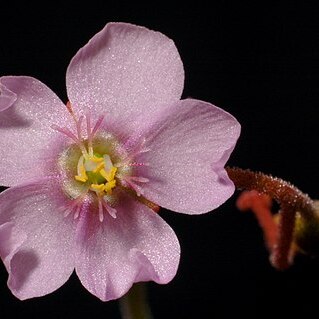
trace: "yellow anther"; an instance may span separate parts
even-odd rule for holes
[[[82,164],[83,165],[78,165],[78,175],[75,176],[75,178],[77,181],[86,182],[88,179],[84,165]]]
[[[90,189],[98,193],[102,193],[104,191],[105,187],[105,185],[103,184],[91,184]]]
[[[104,168],[100,170],[100,173],[102,176],[103,177],[107,180],[107,174]]]
[[[100,172],[101,175],[109,182],[110,182],[114,180],[117,169],[117,168],[113,166],[110,170],[106,172],[105,169],[101,169]]]
[[[100,171],[104,166],[104,163],[102,159],[102,162],[98,164],[94,170],[93,169],[93,173],[96,173]]]
[[[113,179],[112,181],[106,183],[104,187],[104,191],[109,195],[113,194],[112,193],[112,189],[116,186],[116,180]]]
[[[82,155],[79,159],[77,167],[77,174],[75,177],[76,180],[82,182],[90,182],[89,190],[96,192],[97,196],[102,196],[106,194],[111,195],[114,187],[116,187],[116,181],[115,177],[117,170],[113,165],[109,155],[105,154],[102,158],[95,155],[87,156]]]
[[[90,156],[87,158],[85,158],[84,164],[85,168],[87,171],[98,172],[98,169],[96,168],[100,167],[101,163],[104,165],[103,162],[103,158],[92,155],[94,156]]]
[[[112,167],[110,174],[111,180],[114,180],[116,172],[117,172],[117,168],[116,167]]]
[[[83,182],[85,182],[89,179],[85,178],[79,176],[75,176],[75,179],[78,181]]]
[[[93,156],[88,159],[92,160],[94,162],[98,163],[103,162],[103,158],[101,157]]]

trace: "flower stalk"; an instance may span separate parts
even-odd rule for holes
[[[315,213],[314,202],[309,196],[290,183],[276,177],[259,172],[255,172],[248,169],[233,168],[227,167],[226,170],[229,176],[234,183],[237,189],[255,190],[261,193],[267,194],[281,205],[283,203],[290,208],[300,212],[304,218],[308,219],[317,218]]]
[[[245,210],[251,209],[255,214],[264,232],[265,241],[270,252],[270,260],[274,267],[280,270],[288,268],[292,263],[294,255],[297,251],[305,253],[313,252],[313,247],[318,242],[319,218],[315,203],[310,197],[288,182],[278,178],[259,172],[237,168],[226,167],[229,176],[234,183],[236,188],[240,190],[248,190],[249,192],[242,193],[237,202],[238,209]],[[273,217],[268,199],[264,197],[265,195],[274,200],[280,205],[280,211]],[[308,228],[304,225],[312,225]],[[311,247],[311,251],[306,247]]]
[[[151,319],[153,318],[147,299],[147,293],[146,284],[142,282],[143,283],[138,283],[134,284],[130,290],[124,296],[119,299],[120,311],[123,319]]]

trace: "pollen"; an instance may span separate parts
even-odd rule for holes
[[[114,180],[117,169],[116,167],[112,167],[109,171],[105,171],[105,169],[101,169],[100,172],[101,175],[109,182],[110,182]]]
[[[105,153],[103,157],[99,154],[93,152],[93,155],[83,154],[79,159],[77,167],[77,175],[74,176],[76,181],[89,184],[89,189],[95,192],[98,196],[111,195],[113,190],[116,186],[116,176],[117,168],[113,166],[110,156]]]
[[[113,194],[112,193],[112,189],[116,186],[116,180],[112,180],[112,181],[106,183],[104,187],[105,192],[109,195]]]
[[[99,193],[103,194],[104,188],[105,190],[105,185],[103,184],[91,184],[90,187],[91,190],[96,192]]]
[[[95,173],[99,172],[103,169],[104,165],[104,163],[102,162],[100,162],[93,171],[93,173]]]

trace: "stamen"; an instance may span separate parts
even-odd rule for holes
[[[112,190],[116,185],[116,180],[112,179],[114,180],[112,180],[108,182],[104,185],[104,191],[106,191],[108,195],[111,195],[112,194]]]
[[[109,155],[107,154],[106,153],[103,157],[104,165],[104,169],[103,167],[100,171],[100,174],[109,182],[113,181],[118,168],[114,167]]]
[[[104,170],[106,169],[101,169],[99,173],[109,182],[112,182],[110,181],[114,180],[116,172],[117,172],[117,168],[116,167],[112,167],[109,171]]]
[[[89,189],[97,194],[97,196],[101,196],[105,193],[108,195],[112,195],[112,191],[116,184],[115,176],[117,171],[117,168],[113,166],[112,162],[109,155],[106,154],[101,158],[94,155],[86,159],[82,155],[78,162],[78,168],[77,166],[78,173],[75,177],[76,181],[85,182],[90,181],[90,185]],[[99,176],[95,175],[88,175],[89,171],[95,174],[99,173]],[[106,181],[106,182],[100,179],[103,177]]]
[[[86,182],[88,180],[87,177],[82,177],[78,175],[76,175],[75,178],[77,181],[82,182]],[[84,172],[85,174],[85,171]]]
[[[89,192],[97,201],[98,218],[101,223],[105,220],[104,211],[106,211],[111,217],[116,218],[117,210],[111,206],[117,202],[117,194],[111,194],[119,181],[125,188],[135,196],[142,198],[143,190],[139,184],[149,182],[148,178],[136,176],[129,176],[133,169],[117,169],[122,166],[128,166],[133,167],[148,166],[150,163],[135,161],[135,157],[139,154],[145,153],[150,150],[144,147],[145,139],[139,145],[135,144],[133,151],[129,153],[121,163],[114,165],[110,156],[106,151],[100,151],[104,148],[97,147],[96,153],[94,152],[95,144],[94,137],[98,130],[101,126],[105,116],[100,116],[92,129],[92,118],[90,113],[80,116],[78,120],[73,111],[70,103],[68,101],[67,107],[75,122],[76,132],[72,133],[70,129],[53,125],[52,128],[72,139],[80,149],[82,153],[78,160],[77,167],[77,173],[74,177],[76,181],[85,183],[86,193]],[[81,213],[82,208],[81,204],[74,201],[71,207],[64,211],[66,216],[73,212],[73,218],[77,219]],[[145,202],[152,209],[157,210],[158,206],[151,203]],[[83,120],[86,120],[86,126],[87,134],[85,134],[83,126]]]
[[[113,168],[113,164],[111,160],[109,155],[107,154],[106,153],[103,157],[105,169],[108,171],[112,169]]]
[[[104,184],[91,184],[90,189],[90,190],[94,191],[98,194],[102,194],[104,190],[105,186]]]
[[[87,158],[84,164],[85,168],[87,171],[91,171],[94,172],[99,165],[98,162],[99,164],[102,160],[102,164],[104,165],[102,157],[101,160],[98,158],[94,156],[92,157]]]
[[[99,163],[93,171],[93,173],[97,173],[98,172],[104,167],[104,163],[102,162],[100,163]],[[91,160],[94,161],[94,159]]]
[[[75,176],[76,181],[85,182],[88,180],[88,177],[86,173],[86,169],[84,163],[84,158],[82,154],[78,162],[77,169],[78,175]]]
[[[103,162],[103,158],[102,157],[98,157],[93,155],[94,156],[90,158],[90,160],[96,163],[98,163]]]

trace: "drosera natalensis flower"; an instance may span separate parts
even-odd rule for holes
[[[168,283],[175,275],[179,264],[180,252],[179,242],[173,231],[156,212],[159,206],[181,213],[192,214],[206,213],[221,205],[233,194],[234,186],[224,169],[240,133],[240,125],[233,116],[209,103],[193,99],[180,100],[184,83],[183,65],[173,41],[162,34],[142,27],[123,23],[110,23],[77,52],[67,69],[66,80],[69,102],[65,106],[51,90],[38,80],[24,76],[4,76],[0,78],[0,183],[10,188],[0,194],[0,254],[9,274],[8,285],[14,295],[21,299],[45,295],[55,290],[65,283],[74,269],[82,284],[93,294],[104,301],[118,298],[127,292],[134,282],[152,280],[158,283]]]

